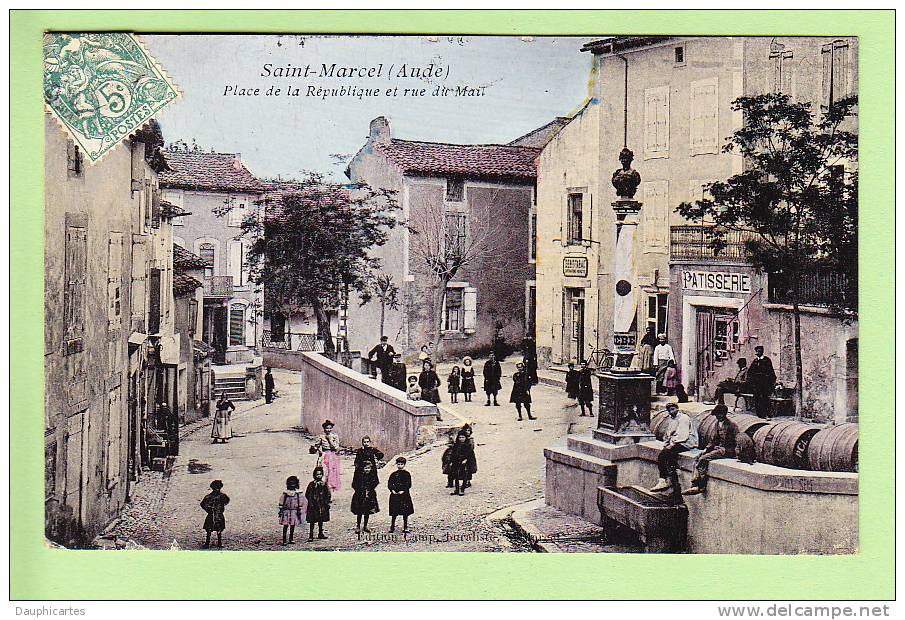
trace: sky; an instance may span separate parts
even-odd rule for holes
[[[352,155],[365,143],[371,119],[386,115],[394,138],[457,143],[506,143],[554,119],[577,111],[587,95],[592,56],[578,50],[590,38],[562,37],[471,37],[381,36],[211,35],[142,35],[142,41],[174,81],[182,96],[158,114],[166,143],[195,140],[202,149],[240,153],[247,167],[259,177],[294,176],[312,169],[341,179],[344,164],[338,166],[332,154]],[[299,88],[304,95],[308,86],[337,88],[343,85],[380,90],[375,98],[286,96],[287,88]],[[382,67],[380,77],[320,78],[315,73],[336,63],[336,67]],[[436,86],[485,88],[483,97],[429,96]],[[311,67],[308,77],[262,77],[264,63],[277,67]],[[432,64],[444,72],[440,77],[396,77],[401,69],[424,68]],[[426,96],[405,96],[405,89],[427,88]],[[235,95],[236,90],[260,88],[257,96]],[[270,87],[281,88],[280,96],[265,95]],[[390,88],[399,89],[387,97]]]

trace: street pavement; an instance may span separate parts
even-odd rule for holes
[[[506,509],[543,496],[545,469],[543,449],[565,435],[571,422],[576,433],[588,430],[596,418],[580,417],[560,389],[540,384],[532,389],[534,421],[518,421],[514,406],[508,402],[515,366],[513,361],[503,363],[504,377],[498,407],[485,407],[481,391],[471,403],[450,404],[448,393],[442,392],[443,405],[473,424],[479,470],[465,496],[451,496],[440,467],[445,440],[406,456],[413,481],[412,495],[415,508],[408,535],[401,534],[401,518],[397,520],[397,533],[390,534],[386,483],[397,455],[386,454],[387,465],[379,470],[379,513],[370,517],[370,534],[355,535],[355,516],[350,512],[353,454],[341,456],[342,488],[334,494],[330,521],[324,529],[329,539],[307,542],[307,525],[299,526],[293,546],[282,546],[276,507],[288,476],[298,475],[305,490],[317,458],[308,451],[313,439],[300,429],[300,374],[274,369],[279,398],[267,406],[263,400],[238,403],[232,420],[235,437],[225,444],[211,444],[209,424],[201,425],[181,441],[180,453],[169,476],[153,472],[144,476],[114,533],[139,545],[156,549],[200,549],[204,539],[203,523],[205,515],[199,505],[213,479],[221,479],[230,502],[226,510],[225,550],[498,551],[528,551],[530,547],[513,535],[505,520]],[[340,437],[343,446],[358,445],[358,438]],[[439,370],[444,383],[451,364],[441,364]],[[476,360],[478,390],[483,361]]]

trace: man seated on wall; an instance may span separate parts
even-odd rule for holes
[[[692,479],[690,488],[682,491],[682,495],[692,495],[702,493],[706,490],[708,477],[709,463],[713,460],[727,458],[734,458],[736,454],[736,438],[739,432],[738,426],[728,418],[728,409],[724,404],[718,403],[711,412],[717,420],[714,436],[695,461],[695,473]]]
[[[715,391],[714,400],[715,404],[723,404],[723,400],[724,394],[729,393],[737,396],[742,393],[748,393],[749,388],[747,380],[748,370],[747,361],[744,357],[737,360],[738,370],[733,378],[728,378],[719,382]]]
[[[677,479],[678,455],[688,450],[697,449],[699,441],[697,429],[693,420],[686,413],[681,412],[677,403],[668,403],[667,412],[670,418],[667,422],[666,432],[664,436],[664,444],[658,456],[659,479],[656,485],[649,490],[652,492],[661,493],[665,495],[677,493]]]

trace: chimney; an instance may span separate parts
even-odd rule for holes
[[[383,116],[379,116],[371,121],[369,131],[369,142],[373,143],[388,144],[390,143],[391,135],[390,126],[388,120]]]

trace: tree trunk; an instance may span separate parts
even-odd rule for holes
[[[442,331],[443,311],[443,306],[447,285],[449,280],[445,278],[440,278],[433,293],[432,300],[433,320],[432,339],[435,345],[434,353],[439,354],[441,347],[442,340],[441,335]],[[435,364],[437,359],[434,359]]]
[[[381,298],[380,309],[380,324],[379,322],[380,330],[380,334],[381,338],[384,334],[385,314],[386,301],[385,298]]]
[[[335,354],[335,348],[331,330],[330,321],[329,317],[320,300],[316,298],[311,300],[311,305],[317,321],[318,331],[318,335],[324,340],[324,350],[325,354]]]

